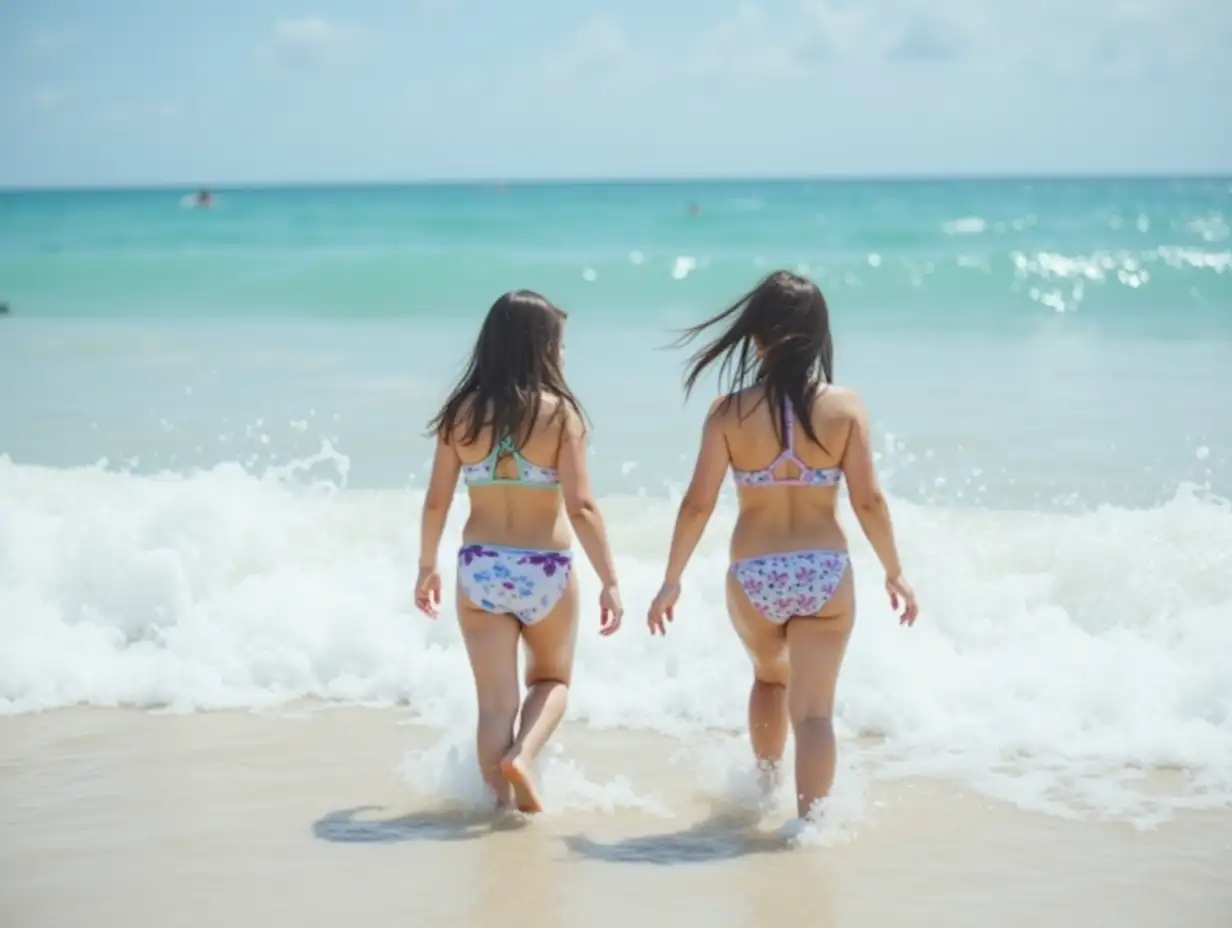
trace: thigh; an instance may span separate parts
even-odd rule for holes
[[[789,705],[793,718],[814,717],[833,717],[837,681],[853,626],[854,612],[850,595],[845,606],[832,600],[817,616],[792,618],[785,625],[790,672]],[[844,581],[850,585],[850,578]]]
[[[517,672],[517,644],[519,636],[519,622],[511,615],[490,613],[472,605],[459,588],[457,608],[460,628],[474,675],[478,700],[481,711],[502,711],[517,707],[520,693]]]
[[[527,657],[526,682],[528,686],[548,679],[570,684],[577,635],[579,594],[577,574],[573,572],[560,599],[546,616],[522,629],[522,638]]]
[[[756,678],[762,682],[786,685],[788,681],[787,639],[784,626],[773,622],[766,618],[751,602],[734,574],[729,570],[726,577],[726,600],[730,619],[745,649],[753,663]]]

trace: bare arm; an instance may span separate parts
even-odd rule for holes
[[[729,464],[729,456],[718,411],[721,400],[716,400],[710,407],[704,424],[701,444],[692,479],[678,510],[664,581],[669,584],[678,584],[685,568],[696,548],[712,514]]]
[[[590,484],[586,459],[587,439],[584,423],[574,410],[568,408],[558,461],[558,469],[567,514],[586,554],[604,587],[611,587],[617,584],[616,573],[607,537],[605,525]]]
[[[869,423],[866,409],[861,398],[853,392],[851,399],[852,422],[841,466],[847,481],[852,505],[862,529],[874,550],[888,578],[899,578],[902,573],[888,505],[879,485],[871,448]]]
[[[436,569],[439,545],[454,496],[461,465],[455,446],[446,436],[438,434],[429,484],[423,504],[421,516],[421,541],[419,561],[420,571]]]

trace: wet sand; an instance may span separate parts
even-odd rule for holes
[[[784,925],[833,926],[1173,926],[1227,928],[1232,922],[1232,810],[1186,814],[1146,832],[1124,824],[1071,821],[1018,810],[936,781],[874,783],[850,839],[823,847],[790,847],[774,833],[782,814],[757,824],[749,812],[714,816],[687,768],[669,762],[679,743],[656,735],[566,727],[557,738],[594,788],[577,792],[532,823],[494,826],[410,788],[398,765],[407,751],[432,747],[442,734],[407,722],[405,715],[388,710],[334,709],[293,717],[239,713],[169,715],[86,709],[0,719],[0,922],[4,928],[350,925],[471,926],[613,926],[674,924],[699,928]],[[650,797],[639,809],[627,797]]]

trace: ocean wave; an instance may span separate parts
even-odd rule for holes
[[[1033,808],[1114,815],[1232,802],[1232,510],[1185,488],[1162,507],[1062,514],[945,508],[894,502],[903,555],[925,607],[916,629],[899,629],[888,610],[873,557],[861,538],[852,539],[860,615],[841,685],[837,713],[841,736],[884,775],[917,774],[949,777]],[[231,463],[188,474],[131,475],[94,468],[63,470],[18,465],[0,456],[0,712],[23,713],[77,705],[197,710],[269,707],[297,698],[407,706],[425,723],[446,729],[471,724],[473,691],[462,643],[449,611],[435,623],[412,611],[410,586],[417,553],[418,492],[345,490],[346,457],[331,452],[260,476]],[[688,574],[677,621],[666,641],[650,639],[639,616],[658,585],[674,512],[668,499],[613,497],[604,500],[628,609],[627,626],[612,640],[599,639],[593,609],[584,613],[569,718],[596,727],[634,727],[678,735],[738,730],[744,723],[749,667],[725,617],[723,582],[731,510],[720,511]],[[1134,790],[1151,769],[1184,770],[1186,787],[1168,798]],[[458,542],[458,506],[442,547],[447,590],[454,580],[448,554]],[[582,570],[583,603],[595,601],[597,582]]]
[[[19,316],[84,317],[191,315],[338,319],[389,318],[448,319],[455,310],[477,311],[506,288],[531,285],[582,315],[617,312],[632,319],[719,307],[775,266],[814,276],[831,302],[871,320],[891,313],[907,322],[924,314],[932,324],[980,318],[993,327],[1037,308],[1079,310],[1101,320],[1148,319],[1166,310],[1174,327],[1204,318],[1226,327],[1226,306],[1232,297],[1232,253],[1225,249],[1162,245],[1148,249],[1055,250],[960,247],[948,253],[896,253],[877,250],[832,254],[780,250],[738,255],[716,250],[639,248],[612,253],[535,255],[471,250],[384,250],[282,254],[261,252],[103,255],[63,254],[21,260],[0,257],[0,274],[9,282],[12,310]],[[1059,294],[1065,307],[1041,295]]]

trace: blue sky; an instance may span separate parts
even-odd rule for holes
[[[318,0],[312,4],[266,0],[0,0],[0,186],[414,180],[455,178],[1232,172],[1232,3],[1227,0],[634,0],[606,4],[579,0]]]

